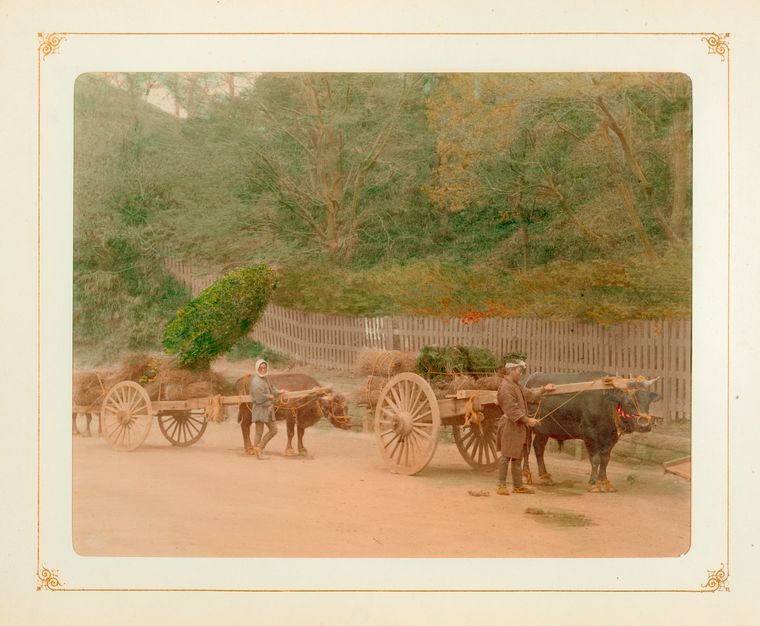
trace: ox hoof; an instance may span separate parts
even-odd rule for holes
[[[609,493],[613,493],[617,492],[617,489],[607,480],[602,482],[602,486],[605,492]]]
[[[522,475],[524,484],[532,485],[533,484],[532,475],[530,471],[528,470],[523,470]]]
[[[307,456],[308,454],[308,453],[307,449],[303,448],[299,448],[298,454],[301,456]]]
[[[506,496],[511,494],[506,486],[498,486],[496,490],[496,494],[498,495],[502,495]]]
[[[540,482],[539,484],[546,486],[553,486],[554,482],[552,478],[552,475],[547,473],[548,474],[541,474],[539,478],[540,478]]]
[[[254,447],[253,450],[253,455],[259,459],[261,459],[263,454],[263,449],[259,447]]]
[[[245,450],[245,454],[251,456],[252,456],[256,453],[254,453],[254,448],[252,447],[246,447]]]
[[[285,452],[285,456],[287,457],[291,457],[296,456],[296,452],[291,448],[286,448]]]
[[[592,493],[600,493],[602,492],[602,488],[600,484],[596,483],[597,484],[593,484],[589,485],[588,491]]]

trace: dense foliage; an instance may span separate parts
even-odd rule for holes
[[[688,317],[691,313],[691,84],[680,74],[263,74],[122,74],[81,76],[75,90],[74,333],[76,351],[115,354],[127,349],[158,347],[162,326],[190,295],[163,270],[161,258],[167,254],[216,271],[267,262],[278,271],[276,303],[325,313],[443,315],[475,319],[483,315],[529,316],[614,322],[628,319]],[[184,119],[146,103],[146,95],[164,88]]]
[[[177,312],[174,318],[165,327],[162,342],[167,353],[176,355],[177,362],[180,366],[192,369],[206,369],[212,360],[228,351],[249,332],[266,307],[275,284],[272,270],[266,264],[254,267],[238,268],[223,276]]]

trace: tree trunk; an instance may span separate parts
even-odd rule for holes
[[[623,178],[621,174],[617,171],[618,186],[620,190],[624,207],[629,217],[630,221],[640,240],[648,258],[652,259],[656,259],[656,253],[649,237],[637,211],[632,191],[629,185]]]
[[[637,180],[640,188],[662,228],[667,239],[672,242],[676,243],[680,242],[680,238],[673,230],[670,223],[665,216],[661,208],[654,203],[653,189],[635,155],[631,146],[629,135],[619,124],[605,104],[602,98],[598,96],[597,103],[605,118],[603,122],[605,137],[609,140],[606,128],[611,129],[618,139],[627,164]],[[611,153],[611,159],[615,156]]]
[[[197,89],[198,73],[191,73],[188,75],[187,86],[187,101],[186,110],[188,119],[195,117],[197,110]]]
[[[626,160],[626,161],[633,172],[646,198],[651,201],[652,195],[652,187],[636,158],[631,147],[631,143],[627,135],[605,104],[602,98],[598,96],[597,103],[605,117],[606,127],[610,128],[617,137]]]
[[[520,228],[520,236],[522,245],[523,267],[523,271],[527,271],[528,267],[529,247],[529,236],[527,224],[523,222]]]
[[[611,139],[609,135],[607,125],[603,121],[601,130],[608,149],[609,159],[609,167],[611,174],[615,177],[621,195],[623,206],[629,218],[629,221],[639,238],[645,253],[648,258],[652,259],[656,258],[656,253],[650,238],[644,226],[635,204],[634,196],[629,184],[625,179],[617,164]]]

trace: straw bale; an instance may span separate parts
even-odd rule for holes
[[[362,350],[357,356],[354,366],[355,373],[367,375],[390,377],[399,373],[415,371],[416,355],[412,353],[400,351],[390,351]]]
[[[81,372],[73,374],[72,398],[73,404],[87,406],[98,404],[103,398],[109,387],[107,374],[103,372],[89,371],[91,372]]]
[[[133,354],[124,358],[120,367],[109,375],[109,382],[113,385],[122,381],[131,381],[143,384],[148,382],[154,378],[163,362],[161,359],[145,354]]]
[[[497,391],[503,379],[503,378],[496,375],[484,377],[460,376],[456,376],[451,379],[446,386],[447,394],[454,394],[459,391],[467,389],[474,390],[486,390]]]
[[[368,376],[365,385],[357,389],[351,394],[351,398],[355,403],[374,408],[378,402],[380,393],[383,388],[389,379],[383,376]]]
[[[138,354],[126,357],[119,368],[108,376],[107,388],[119,382],[130,380],[142,384],[151,400],[183,400],[225,393],[229,386],[225,378],[211,370],[196,371],[175,367],[174,362],[170,359]]]

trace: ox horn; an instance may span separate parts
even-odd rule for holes
[[[649,388],[654,385],[654,383],[658,381],[661,377],[659,376],[652,379],[647,380],[643,383],[646,388]]]

